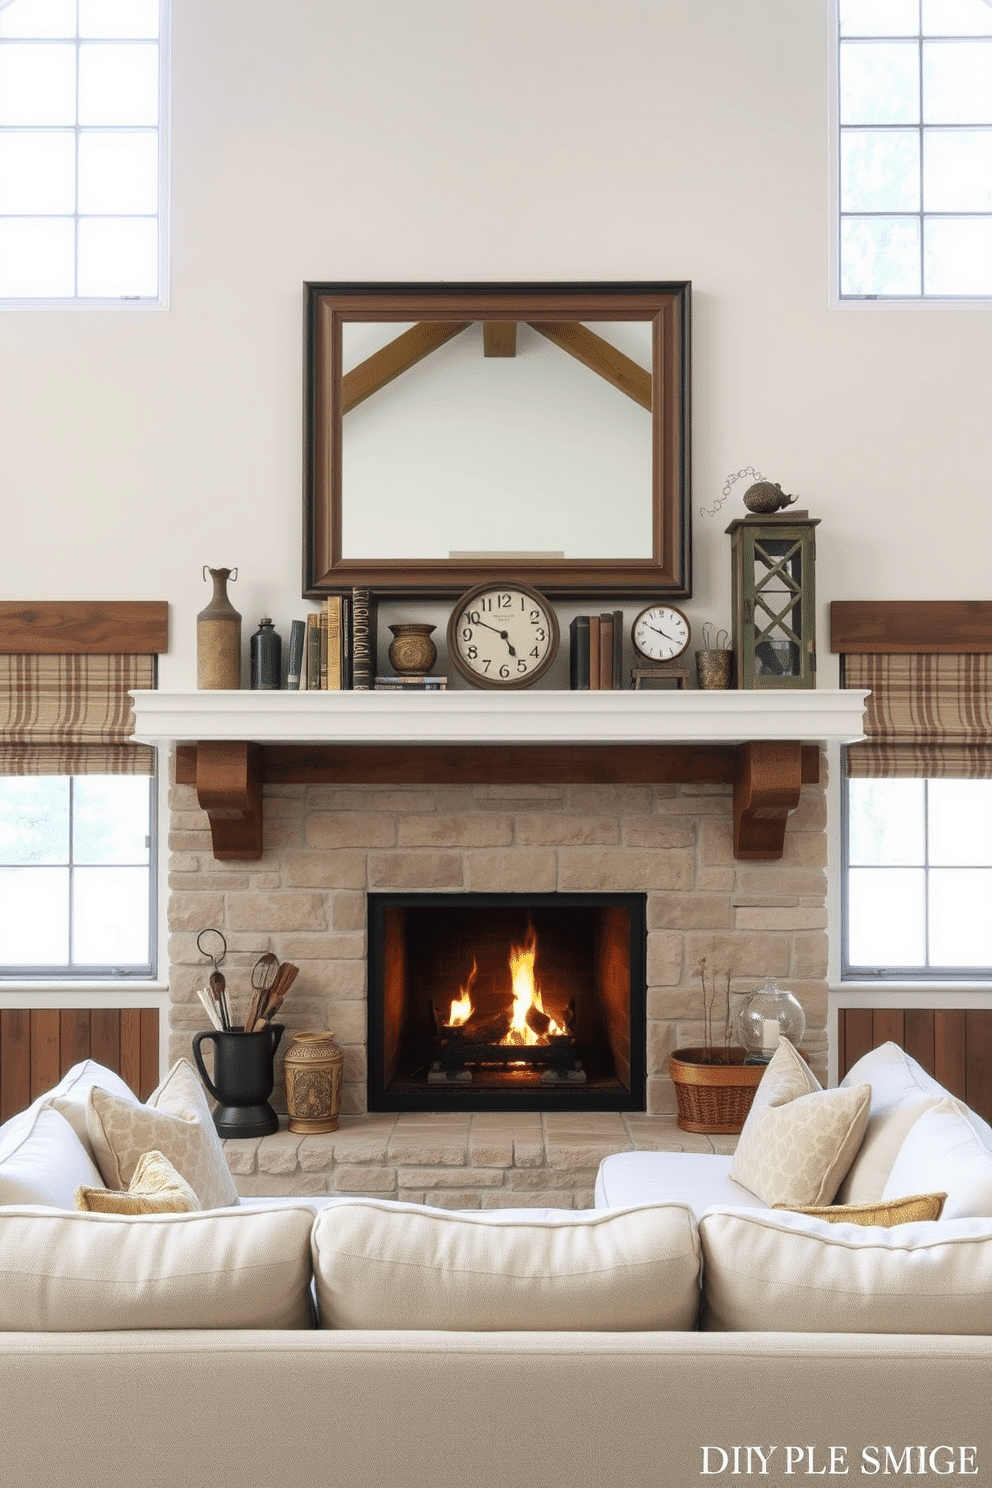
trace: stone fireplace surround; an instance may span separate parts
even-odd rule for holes
[[[241,1193],[330,1192],[376,1194],[461,1207],[548,1204],[583,1208],[590,1203],[596,1166],[607,1152],[637,1147],[730,1151],[735,1139],[698,1137],[678,1131],[666,1061],[674,1047],[700,1041],[699,965],[732,976],[735,998],[773,974],[797,994],[807,1013],[806,1049],[820,1078],[825,1078],[827,989],[825,760],[819,784],[803,786],[799,805],[789,818],[780,862],[740,862],[732,854],[732,787],[680,785],[266,785],[264,794],[265,850],[258,861],[216,861],[208,822],[191,784],[170,787],[170,1057],[189,1056],[191,1034],[204,1025],[196,990],[206,977],[195,943],[198,930],[217,925],[229,941],[225,971],[236,1008],[248,991],[251,962],[266,948],[301,967],[283,1011],[287,1032],[331,1027],[345,1053],[344,1114],[339,1132],[305,1139],[285,1131],[267,1139],[226,1143]],[[647,894],[647,1061],[645,1113],[368,1114],[366,1110],[366,891],[413,889],[459,893],[483,888],[519,892],[631,890]],[[273,1104],[284,1111],[278,1079]]]

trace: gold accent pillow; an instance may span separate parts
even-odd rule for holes
[[[193,1189],[160,1152],[152,1150],[140,1157],[126,1191],[81,1186],[76,1189],[74,1206],[77,1210],[124,1215],[163,1213],[187,1213],[198,1211],[200,1206]]]
[[[861,1204],[794,1207],[788,1204],[776,1203],[773,1208],[821,1218],[832,1223],[846,1222],[864,1226],[876,1226],[890,1227],[899,1224],[920,1221],[934,1221],[940,1218],[947,1195],[943,1192],[908,1196],[890,1200]]]

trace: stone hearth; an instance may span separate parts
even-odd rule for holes
[[[285,1132],[259,1143],[231,1143],[230,1159],[244,1192],[327,1191],[433,1196],[452,1203],[588,1202],[596,1166],[604,1152],[637,1146],[694,1146],[700,1140],[677,1131],[667,1059],[674,1047],[701,1041],[699,964],[732,977],[735,998],[773,974],[797,994],[808,1015],[806,1047],[819,1078],[826,1079],[826,847],[823,761],[820,784],[804,786],[799,806],[789,818],[781,861],[749,863],[733,858],[732,787],[716,785],[269,785],[264,789],[265,851],[259,861],[216,861],[208,823],[192,785],[173,785],[170,864],[171,1057],[189,1056],[191,1035],[204,1024],[196,992],[210,970],[195,948],[198,930],[216,925],[230,947],[224,969],[236,1013],[247,1000],[251,963],[264,949],[298,965],[301,972],[282,1011],[288,1032],[331,1027],[346,1055],[342,1129],[329,1137],[298,1139]],[[647,895],[647,1111],[620,1114],[386,1116],[366,1113],[366,892],[415,889],[442,892],[633,891]],[[272,1104],[286,1111],[279,1078]]]

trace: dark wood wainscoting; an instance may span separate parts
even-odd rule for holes
[[[992,1121],[992,1009],[928,1009],[852,1008],[838,1010],[838,1078],[842,1078],[857,1060],[871,1049],[890,1041],[899,1045],[954,1095],[960,1098],[987,1120]]]
[[[159,1080],[159,1012],[157,1008],[36,1008],[32,1009],[0,1009],[0,1120],[5,1120],[28,1106],[36,1097],[52,1087],[75,1064],[89,1057],[118,1073],[142,1100],[152,1093]]]

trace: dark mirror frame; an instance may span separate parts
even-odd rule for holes
[[[341,440],[343,397],[342,328],[345,322],[487,322],[501,325],[519,321],[559,326],[566,322],[645,321],[652,326],[650,409],[652,424],[652,550],[650,558],[521,560],[508,565],[518,577],[554,595],[691,596],[690,477],[690,282],[543,284],[537,283],[397,284],[382,283],[306,283],[306,363],[304,477],[304,597],[313,598],[359,585],[392,595],[457,594],[499,567],[489,560],[413,559],[346,559],[342,554]],[[600,365],[586,361],[603,375],[614,377]]]

